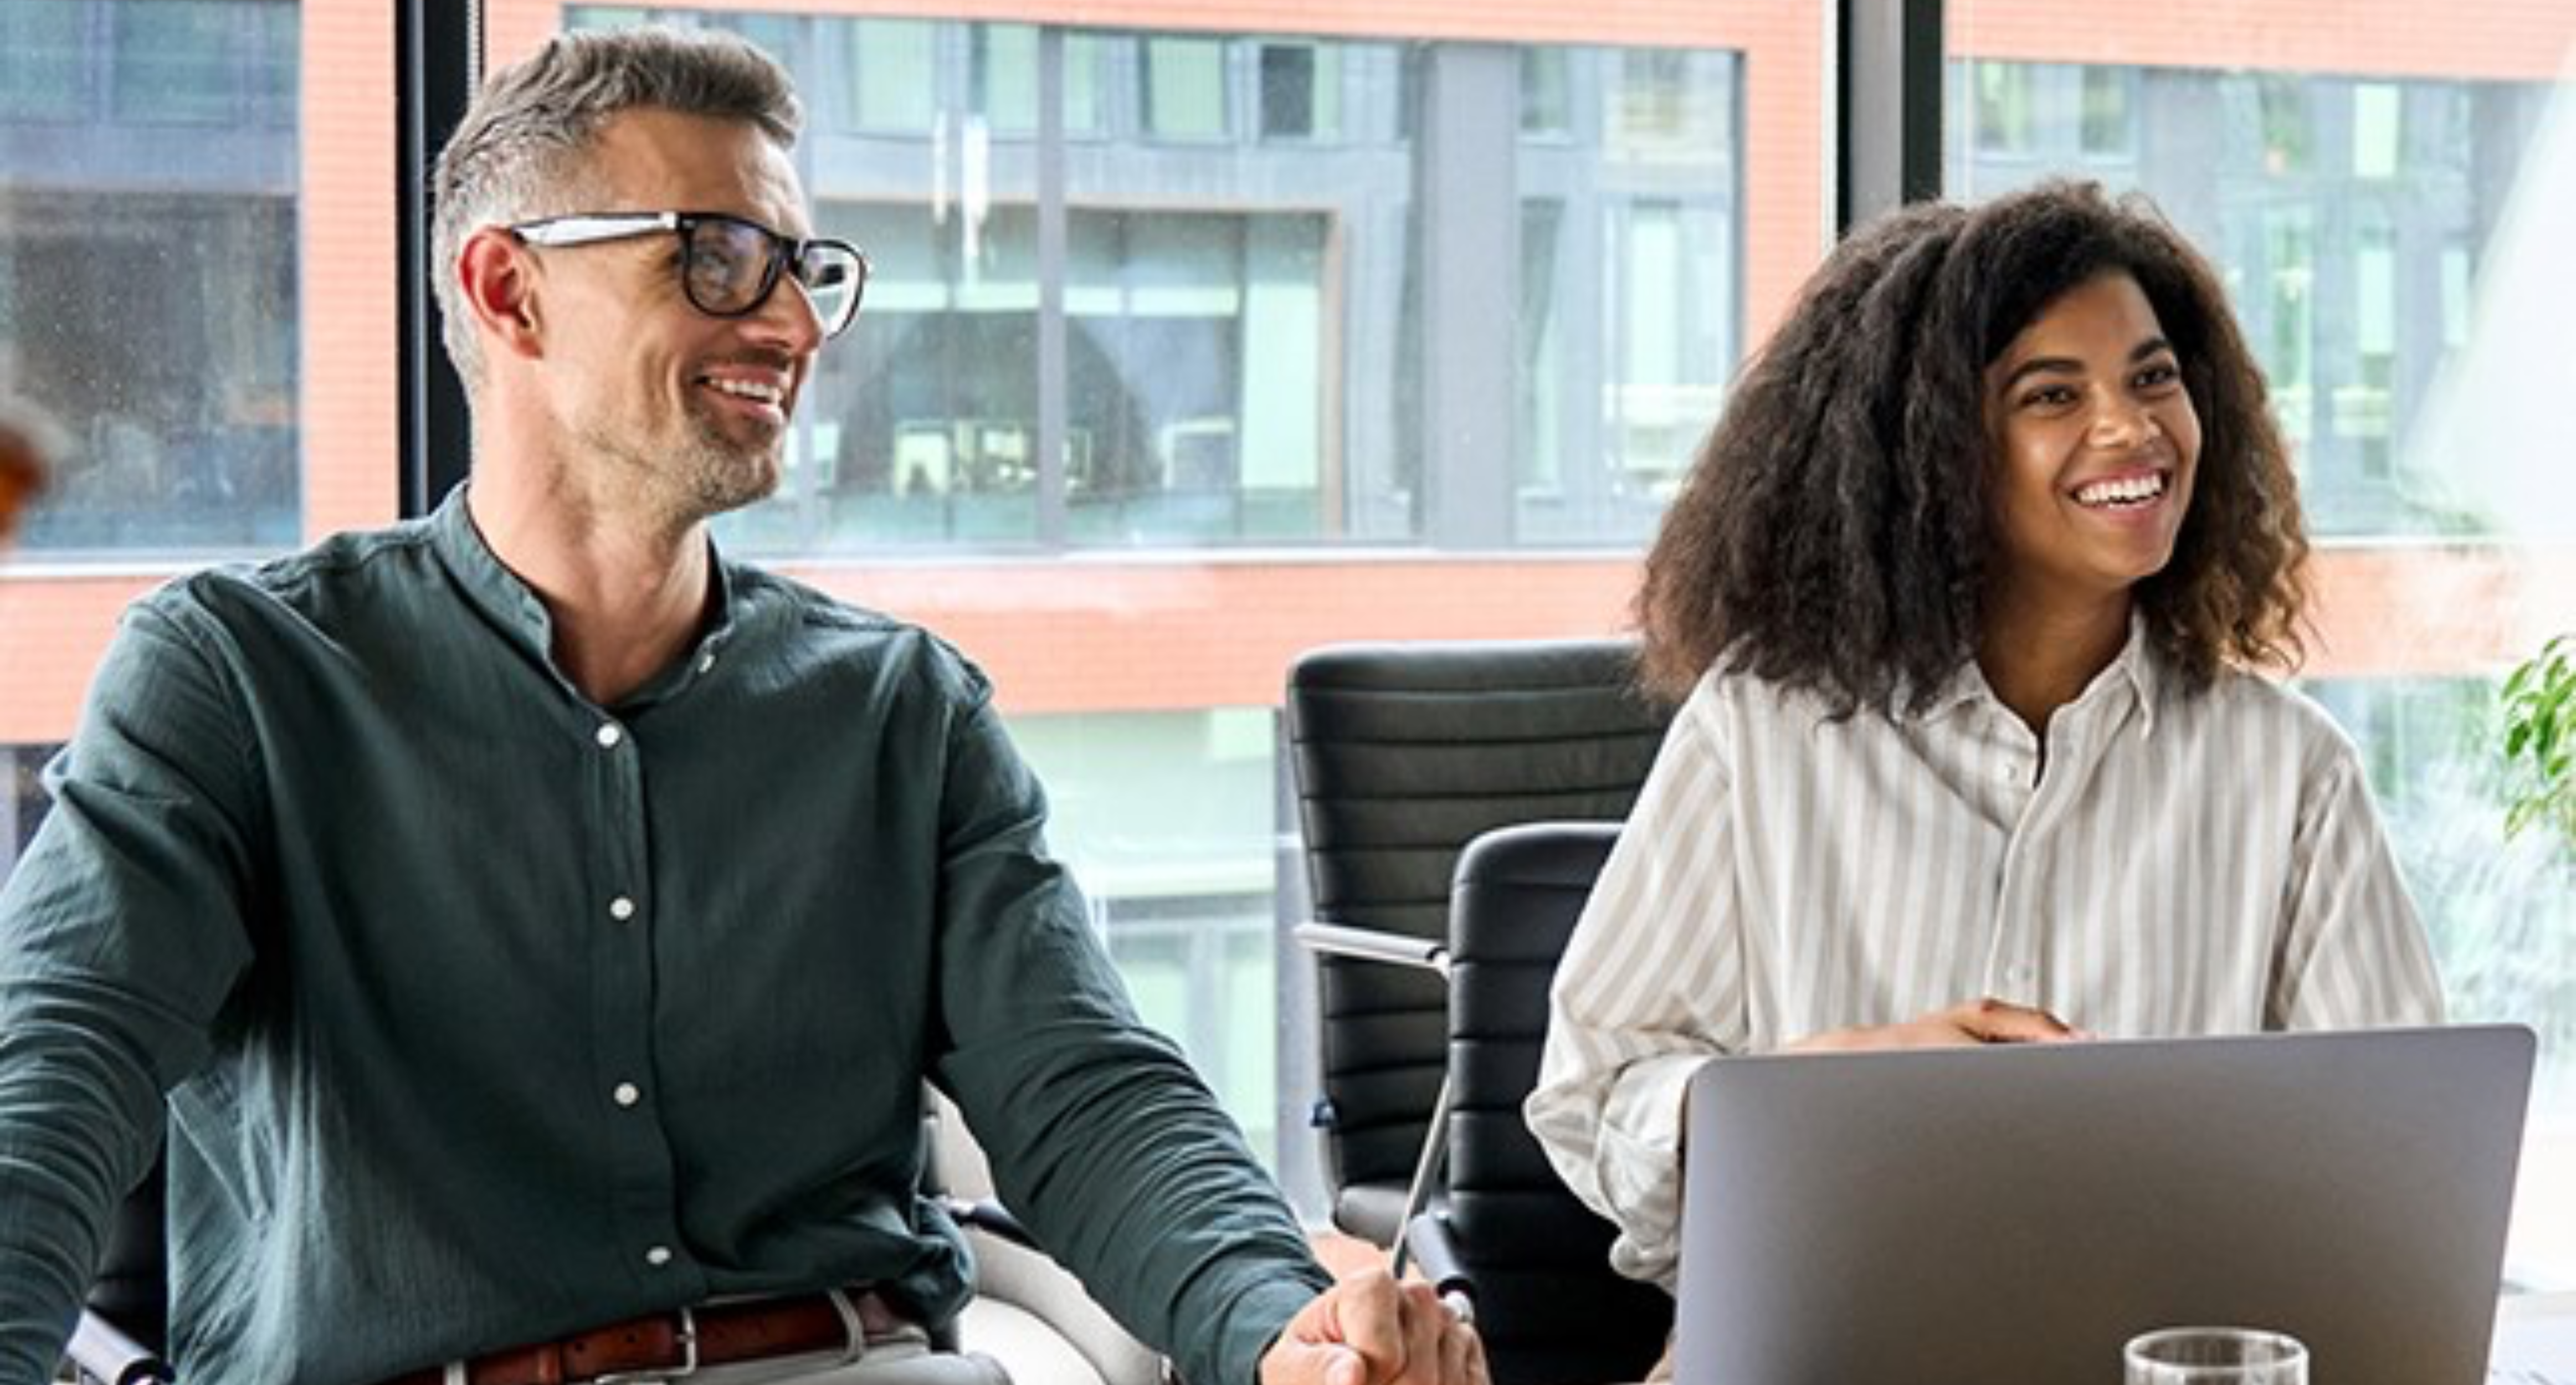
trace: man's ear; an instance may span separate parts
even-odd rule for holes
[[[542,328],[537,299],[537,268],[526,247],[506,230],[487,226],[474,231],[462,247],[455,268],[463,303],[476,320],[479,335],[516,355],[533,358],[543,354]]]

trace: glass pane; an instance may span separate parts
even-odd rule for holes
[[[0,102],[0,392],[28,396],[59,416],[79,445],[21,537],[26,554],[50,557],[272,549],[295,543],[302,531],[300,308],[302,245],[300,153],[294,107],[300,10],[274,0],[141,0],[113,5],[10,4],[5,11],[7,66],[50,73],[21,86],[13,75]],[[198,127],[173,140],[170,122]]]
[[[1273,743],[1270,714],[1263,708],[1233,708],[1161,713],[1071,713],[1011,718],[1011,732],[1052,792],[1051,846],[1080,867],[1081,879],[1112,951],[1146,1019],[1181,1042],[1261,1150],[1276,1147],[1278,1102],[1275,1027],[1243,1019],[1272,1014],[1276,980],[1273,952]]]
[[[248,3],[218,3],[213,0],[126,0],[112,9],[115,49],[111,84],[114,108],[121,117],[138,122],[220,124],[237,118],[249,75],[242,44],[236,40],[263,5]]]
[[[2187,23],[2172,12],[2103,5],[2056,18],[1974,1],[1949,8],[1954,110],[1966,86],[1983,112],[2013,105],[1994,93],[2025,92],[2028,115],[1952,134],[1945,157],[1951,191],[1979,199],[2047,174],[2078,173],[2146,193],[2220,265],[2296,456],[2323,594],[2308,685],[2362,747],[2389,831],[2434,940],[2455,1017],[2520,1020],[2542,1034],[2542,1057],[2508,1271],[2537,1284],[2576,1284],[2576,911],[2576,843],[2503,839],[2504,790],[2495,671],[2536,650],[2546,634],[2576,628],[2576,593],[2551,555],[2571,539],[2561,414],[2572,363],[2564,323],[2576,309],[2561,262],[2576,237],[2576,100],[2559,72],[2570,35],[2562,12],[2544,23],[2509,6],[2476,0],[2425,30],[2394,5],[2349,6],[2333,26],[2277,28],[2284,11],[2261,0],[2217,6]],[[2079,73],[2081,104],[2060,106],[2047,97],[2049,73]],[[2124,141],[2103,138],[2113,90],[2133,131]],[[2475,597],[2458,594],[2464,563],[2485,574]]]
[[[1561,137],[1571,132],[1572,112],[1572,79],[1570,51],[1562,48],[1524,48],[1520,54],[1522,74],[1521,129],[1524,135]]]
[[[852,68],[850,120],[856,128],[869,131],[924,132],[932,128],[939,98],[936,82],[939,71],[936,47],[939,26],[921,20],[861,19],[834,24],[845,37]],[[779,55],[792,63],[792,55]]]
[[[1157,37],[1145,41],[1145,127],[1150,134],[1161,139],[1212,140],[1223,138],[1229,130],[1225,46],[1210,40]]]
[[[86,119],[88,112],[83,83],[87,56],[84,46],[85,5],[79,0],[20,0],[0,9],[0,120],[68,122]]]
[[[1030,134],[1038,127],[1039,33],[1035,28],[1023,25],[992,24],[976,26],[971,30],[975,59],[972,101],[995,133]]]
[[[1523,140],[1520,166],[1568,188],[1570,197],[1523,202],[1519,320],[1521,466],[1513,535],[1524,545],[1644,541],[1717,413],[1740,351],[1743,312],[1738,259],[1737,145],[1731,128],[1740,91],[1740,61],[1732,52],[1557,50],[1570,86],[1599,95],[1601,142]],[[1545,93],[1523,81],[1522,101]],[[1534,126],[1525,104],[1522,127]]]

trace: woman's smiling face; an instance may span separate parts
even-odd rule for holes
[[[2175,354],[2145,293],[2128,273],[2114,270],[2087,281],[2050,302],[1986,369],[1984,409],[1989,440],[1999,579],[2021,588],[2089,597],[2125,592],[2169,563],[2190,503],[2202,433]]]

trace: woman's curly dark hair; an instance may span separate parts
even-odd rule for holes
[[[2097,184],[2054,180],[1971,209],[1936,203],[1904,207],[1853,232],[1811,277],[1795,309],[1743,374],[1651,549],[1636,607],[1646,644],[1643,676],[1653,690],[1679,699],[1713,666],[1820,693],[1841,712],[1924,706],[1976,651],[1992,536],[1983,372],[2059,296],[2107,272],[2126,272],[2141,286],[2177,356],[2203,436],[2193,497],[2169,564],[2135,589],[2152,638],[2194,689],[2207,687],[2224,663],[2297,665],[2307,547],[2289,454],[2267,406],[2265,382],[2232,317],[2216,272],[2142,197],[2109,198]]]

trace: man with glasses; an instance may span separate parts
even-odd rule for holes
[[[185,578],[134,606],[99,675],[77,739],[47,775],[56,804],[0,898],[0,1381],[35,1381],[51,1366],[116,1197],[167,1140],[173,1343],[185,1380],[278,1382],[655,1380],[982,1383],[990,1363],[922,1348],[968,1295],[972,1269],[956,1227],[916,1194],[923,1079],[953,1094],[991,1156],[1003,1196],[1109,1308],[1201,1385],[1476,1385],[1482,1352],[1424,1289],[1372,1275],[1332,1285],[1235,1131],[1173,1046],[1140,1027],[1063,871],[1043,854],[1043,795],[998,725],[983,676],[933,636],[717,555],[706,521],[771,493],[814,354],[858,312],[867,263],[851,245],[814,235],[792,160],[797,104],[776,65],[732,39],[644,30],[563,37],[488,84],[440,159],[433,244],[448,344],[473,400],[473,481],[427,519],[263,566]]]

